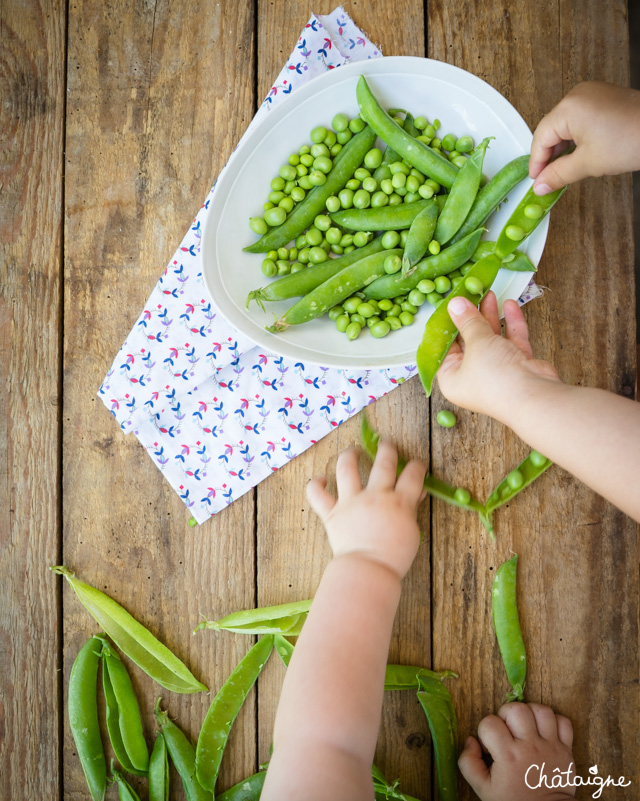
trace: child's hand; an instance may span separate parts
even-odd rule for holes
[[[640,169],[640,92],[602,82],[587,82],[576,85],[540,122],[535,132],[532,145],[529,172],[534,181],[535,194],[543,195],[586,177],[617,174]],[[551,158],[563,152],[575,143],[575,151],[560,157],[550,163]]]
[[[409,462],[400,476],[396,479],[397,451],[394,444],[388,440],[381,440],[367,486],[363,488],[358,470],[356,450],[350,448],[339,456],[336,468],[338,495],[337,502],[326,490],[326,480],[322,478],[311,479],[307,488],[307,496],[313,508],[325,524],[334,557],[356,554],[383,564],[391,569],[402,579],[411,566],[419,547],[419,531],[416,519],[417,506],[424,496],[423,485],[426,469],[423,463],[416,461]]]
[[[496,296],[490,291],[481,303],[480,311],[469,301],[460,297],[449,302],[448,310],[463,342],[455,341],[445,358],[437,375],[440,389],[448,400],[462,407],[488,415],[509,424],[521,398],[526,397],[542,382],[559,382],[557,371],[550,363],[533,358],[526,323],[521,310],[515,301],[507,300],[504,305],[506,337],[501,337]]]
[[[478,727],[478,736],[482,745],[473,737],[468,738],[458,762],[462,774],[482,801],[559,801],[575,797],[575,788],[567,786],[567,779],[575,777],[575,771],[572,767],[570,776],[565,773],[562,789],[549,789],[545,786],[535,789],[540,781],[542,769],[550,784],[556,767],[562,772],[568,771],[573,763],[572,749],[573,733],[571,722],[565,717],[554,713],[551,708],[537,704],[509,703],[500,708],[497,714],[483,718]],[[493,762],[489,768],[483,759],[483,748],[491,757]]]

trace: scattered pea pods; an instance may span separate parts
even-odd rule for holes
[[[263,302],[279,301],[289,299],[293,297],[302,297],[336,274],[342,269],[365,257],[379,252],[383,250],[381,238],[379,236],[363,247],[334,259],[330,259],[325,262],[309,266],[303,270],[283,277],[264,287],[259,288],[250,292],[247,299],[247,308],[251,300],[255,300],[263,309]]]
[[[385,274],[384,265],[385,259],[390,255],[401,255],[403,250],[395,249],[377,253],[364,258],[344,268],[338,273],[310,292],[291,307],[271,326],[266,327],[269,332],[276,333],[284,330],[290,326],[305,323],[322,315],[329,309]]]
[[[106,704],[106,721],[111,742],[116,758],[126,772],[145,776],[148,769],[149,757],[143,731],[139,707],[130,679],[125,667],[117,654],[111,647],[106,638],[102,638],[102,669],[103,687]]]
[[[181,779],[184,788],[187,801],[213,801],[213,793],[202,787],[196,777],[196,750],[181,729],[169,718],[168,713],[161,710],[160,705],[162,698],[158,698],[155,709],[155,715],[167,748],[170,757]]]
[[[97,677],[102,643],[98,637],[92,637],[84,645],[78,654],[71,669],[68,691],[68,711],[71,731],[93,801],[103,801],[106,791],[107,781],[106,760],[99,727],[97,696]]]
[[[530,484],[551,466],[552,462],[537,451],[533,450],[521,463],[502,480],[485,501],[485,509],[488,514],[509,501]]]
[[[494,253],[477,262],[469,271],[462,282],[440,303],[427,321],[422,339],[417,352],[417,367],[426,395],[430,396],[435,376],[458,332],[447,311],[448,304],[453,297],[462,296],[478,304],[482,298],[488,292],[496,277],[501,265],[500,260]],[[481,292],[477,294],[471,292],[466,288],[470,278],[475,279],[482,288]]]
[[[76,578],[70,570],[63,566],[52,566],[51,570],[67,579],[84,605],[106,633],[125,654],[152,678],[168,690],[180,693],[190,693],[208,690],[206,686],[195,679],[184,663],[137,621],[120,605],[104,593]]]
[[[458,801],[457,735],[457,719],[451,696],[440,680],[425,675],[419,674],[420,689],[417,694],[418,699],[426,715],[431,734],[435,757],[437,780],[440,801]]]
[[[329,214],[333,222],[342,228],[355,231],[383,231],[409,229],[418,214],[426,208],[435,207],[436,213],[439,208],[438,201],[431,198],[393,206],[372,207],[363,209],[346,209]]]
[[[523,700],[527,666],[526,653],[519,620],[516,597],[517,554],[514,557],[502,564],[496,573],[492,588],[492,605],[494,626],[503,662],[512,690],[507,696],[507,701]]]
[[[148,787],[149,801],[169,801],[170,785],[170,777],[166,742],[162,733],[159,733],[156,738],[149,762],[148,779]]]
[[[241,661],[213,699],[200,732],[196,749],[196,771],[197,779],[201,786],[214,793],[219,770],[231,727],[248,693],[257,679],[271,653],[273,646],[273,635],[266,635],[255,644]]]
[[[261,771],[248,777],[232,787],[217,797],[217,801],[257,801],[260,797],[266,776],[266,771]]]
[[[425,206],[414,219],[410,226],[402,260],[402,273],[406,276],[425,254],[429,244],[433,238],[438,218],[438,207],[436,203],[432,203]]]
[[[417,140],[399,126],[380,105],[370,89],[364,76],[360,76],[357,86],[356,93],[361,117],[387,145],[392,147],[399,155],[417,169],[447,188],[451,188],[457,174],[458,168],[434,150],[423,143]]]
[[[270,230],[256,242],[242,250],[252,253],[263,253],[277,249],[294,239],[313,223],[316,216],[324,212],[327,198],[338,193],[352,176],[366,154],[373,146],[377,135],[367,125],[362,131],[354,136],[342,149],[338,154],[324,184],[314,187],[301,203],[297,205],[282,224]]]
[[[496,255],[503,259],[515,250],[520,242],[533,232],[566,190],[567,186],[543,196],[534,195],[533,186],[528,190],[511,215],[498,237],[495,250]]]
[[[239,611],[230,614],[216,621],[203,621],[196,628],[194,632],[204,628],[230,631],[247,634],[285,634],[289,636],[297,636],[300,632],[306,616],[312,604],[312,599],[289,603]]]

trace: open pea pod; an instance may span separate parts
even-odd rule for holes
[[[199,784],[210,792],[214,793],[220,766],[231,728],[249,692],[270,656],[274,642],[273,635],[266,635],[255,644],[241,661],[213,699],[200,732],[196,749],[196,774]]]
[[[421,688],[416,695],[426,715],[434,747],[437,783],[440,801],[458,801],[457,732],[457,719],[451,696],[442,682],[427,675],[420,675],[419,679]]]
[[[102,592],[80,580],[65,566],[52,566],[51,570],[67,579],[83,604],[105,632],[125,654],[145,672],[162,686],[169,690],[180,693],[191,693],[208,690],[206,686],[197,680],[183,663],[147,629],[130,615],[122,606]]]
[[[493,527],[491,517],[483,504],[471,495],[469,491],[463,488],[456,488],[437,478],[428,472],[425,477],[423,486],[427,493],[448,503],[477,513],[482,524],[493,538]],[[378,448],[379,436],[371,426],[365,413],[363,413],[361,427],[361,439],[364,450],[374,460]],[[397,471],[399,475],[406,465],[406,461],[399,457]]]
[[[495,253],[499,258],[503,259],[515,250],[521,242],[533,232],[566,190],[567,186],[543,196],[535,196],[532,186],[519,203],[500,233],[496,243]]]
[[[218,630],[224,630],[247,634],[280,634],[290,636],[298,636],[306,619],[307,614],[312,604],[312,599],[234,612],[216,621],[202,621],[193,632],[206,628]]]
[[[524,700],[524,689],[526,680],[527,664],[526,652],[519,619],[516,595],[516,577],[518,556],[514,557],[502,564],[496,573],[492,587],[492,611],[494,626],[504,666],[512,689],[507,695],[507,701]]]
[[[553,463],[537,451],[532,450],[528,456],[512,471],[502,480],[485,501],[485,511],[488,516],[496,509],[508,502],[516,495],[528,486],[547,470]]]
[[[422,675],[430,677],[437,680],[442,681],[448,678],[458,678],[458,674],[450,670],[438,672],[432,671],[423,667],[403,665],[387,665],[385,673],[385,682],[384,687],[385,691],[404,690],[413,690],[417,691],[420,687],[420,682],[419,677]]]

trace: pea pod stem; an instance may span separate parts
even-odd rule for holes
[[[419,678],[421,688],[416,695],[426,715],[431,735],[435,756],[436,774],[440,801],[458,801],[457,735],[457,718],[451,697],[448,691],[440,681],[422,674]]]
[[[516,592],[517,554],[514,557],[502,564],[496,573],[492,587],[492,607],[494,627],[504,665],[512,690],[507,696],[507,701],[524,700],[524,691],[527,665],[525,648],[518,614]]]

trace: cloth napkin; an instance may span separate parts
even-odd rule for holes
[[[227,323],[204,286],[200,239],[215,190],[215,184],[157,284],[97,393],[126,433],[133,432],[198,522],[203,523],[366,406],[415,374],[417,367],[356,371],[331,369],[294,361],[259,348]],[[312,78],[352,61],[382,57],[382,53],[352,21],[341,6],[328,16],[312,15],[288,60],[251,123],[249,132],[282,100]],[[520,301],[525,302],[540,291],[533,284]]]

